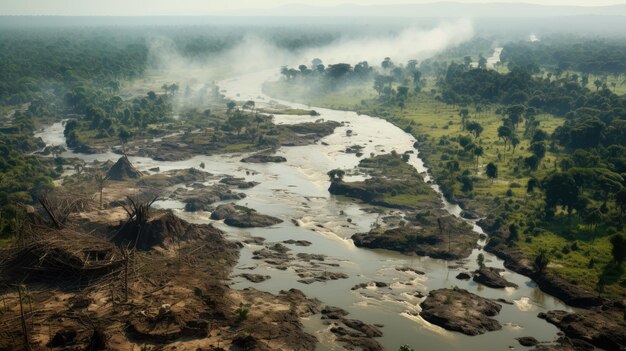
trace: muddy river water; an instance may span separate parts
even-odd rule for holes
[[[131,161],[142,171],[158,166],[162,171],[200,166],[203,161],[206,166],[205,170],[214,174],[227,174],[260,182],[256,187],[242,191],[248,196],[238,203],[285,220],[281,224],[266,228],[240,229],[215,223],[232,237],[239,240],[252,236],[264,237],[270,243],[291,239],[311,241],[312,245],[305,247],[289,245],[293,254],[300,252],[328,255],[326,262],[340,264],[327,270],[347,274],[350,278],[307,285],[296,281],[300,279],[293,269],[279,270],[252,257],[252,252],[262,247],[248,244],[242,249],[240,261],[233,275],[245,272],[270,275],[272,279],[255,284],[237,276],[232,279],[232,288],[252,287],[274,293],[284,289],[297,288],[329,305],[339,306],[350,312],[350,317],[372,324],[382,324],[384,336],[377,339],[387,350],[396,350],[405,343],[419,350],[484,350],[525,349],[514,339],[523,336],[533,336],[542,342],[555,340],[558,330],[554,326],[536,317],[539,312],[554,309],[570,309],[560,301],[540,291],[531,279],[508,270],[504,274],[506,279],[519,285],[517,289],[492,289],[470,281],[459,280],[454,277],[461,271],[474,270],[479,250],[475,250],[459,269],[457,262],[410,256],[383,250],[362,249],[355,247],[350,238],[353,233],[368,231],[380,219],[378,214],[365,210],[367,206],[349,200],[336,198],[328,192],[329,182],[327,172],[334,168],[351,169],[358,165],[359,157],[342,152],[350,145],[365,145],[364,155],[413,150],[414,137],[382,119],[345,111],[340,111],[302,105],[270,98],[262,93],[262,84],[269,79],[276,79],[273,69],[219,82],[220,87],[228,97],[238,100],[254,100],[258,108],[272,100],[294,108],[314,109],[322,115],[317,117],[284,115],[275,116],[274,123],[299,123],[321,118],[345,123],[318,144],[299,147],[283,147],[277,151],[288,162],[275,164],[246,164],[240,162],[242,155],[197,156],[185,161],[160,162],[145,158],[131,157]],[[420,298],[414,297],[417,290],[427,295],[429,290],[457,286],[484,297],[509,299],[513,304],[505,304],[496,319],[504,326],[502,330],[471,337],[459,333],[446,331],[419,318]],[[318,336],[320,350],[341,349],[318,315],[303,320],[307,331]],[[186,220],[201,223],[212,222],[207,212],[186,213],[182,211],[183,204],[176,201],[161,201],[157,206],[175,209]],[[62,123],[56,123],[37,134],[49,145],[65,145]],[[61,155],[65,157],[79,157],[85,160],[116,160],[120,155],[108,153],[93,155],[74,154],[70,151]],[[370,281],[381,281],[389,284],[389,288],[370,287],[352,291],[351,286]],[[409,161],[428,180],[427,170],[416,152]],[[485,251],[487,266],[502,267],[502,261]],[[460,207],[447,203],[442,197],[442,206],[455,216],[460,216]],[[407,266],[425,272],[425,275],[397,271],[396,268]],[[483,233],[472,221],[467,220],[478,232]],[[348,129],[352,130],[352,136],[345,135]]]

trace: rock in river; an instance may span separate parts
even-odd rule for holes
[[[456,277],[457,279],[462,280],[469,280],[471,277],[472,276],[468,273],[466,272],[460,272]]]
[[[218,220],[224,220],[224,223],[230,226],[245,228],[256,227],[265,227],[280,223],[283,221],[281,219],[266,215],[260,214],[254,210],[245,207],[232,204],[224,204],[217,207],[211,214],[211,219]]]
[[[555,325],[565,333],[569,338],[581,340],[603,349],[610,350],[626,350],[626,322],[624,319],[624,306],[620,303],[605,305],[595,310],[580,311],[576,313],[572,313],[560,310],[554,310],[539,314],[539,318],[542,318]]]
[[[518,342],[523,346],[529,347],[537,345],[538,343],[537,339],[533,338],[535,337],[528,336],[524,336],[526,337],[521,337],[517,338]]]
[[[474,273],[473,281],[477,282],[492,288],[518,287],[517,285],[508,281],[499,274],[505,270],[496,268],[490,267],[482,267]]]
[[[448,330],[457,331],[469,335],[478,335],[490,331],[500,330],[502,327],[497,320],[490,318],[498,314],[502,306],[489,299],[484,298],[461,289],[438,289],[430,292],[428,296],[421,304],[422,312],[419,314],[427,321]]]
[[[241,162],[248,163],[271,163],[269,162],[276,163],[285,162],[287,161],[285,157],[272,155],[260,154],[255,154],[250,156],[249,156],[242,159]]]
[[[258,283],[262,282],[271,278],[269,275],[265,275],[248,273],[242,273],[244,274],[240,274],[239,276],[244,278],[253,283]]]

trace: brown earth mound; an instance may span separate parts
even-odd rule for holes
[[[123,156],[113,165],[107,173],[108,179],[115,180],[119,181],[129,179],[136,179],[141,177],[142,173],[135,168],[131,163],[126,156]]]
[[[170,210],[165,210],[156,212],[149,217],[145,223],[140,225],[137,221],[132,221],[126,224],[118,233],[114,238],[114,241],[123,244],[128,244],[140,250],[149,250],[154,247],[159,247],[167,249],[172,248],[180,242],[184,242],[217,236],[221,236],[223,232],[209,224],[191,224],[179,218]]]

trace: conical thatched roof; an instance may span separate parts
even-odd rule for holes
[[[108,179],[115,180],[120,180],[133,179],[140,178],[143,174],[135,168],[130,162],[126,156],[122,156],[110,169],[107,173]]]

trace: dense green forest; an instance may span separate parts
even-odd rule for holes
[[[467,211],[476,211],[487,217],[484,226],[492,235],[488,248],[509,258],[518,251],[530,260],[551,261],[559,268],[549,268],[573,284],[615,296],[621,295],[626,287],[623,263],[626,251],[624,225],[626,210],[626,97],[615,92],[615,82],[626,74],[623,64],[624,42],[584,41],[572,39],[567,41],[518,42],[505,45],[501,63],[489,66],[485,58],[490,52],[474,54],[451,51],[447,61],[440,57],[419,62],[395,63],[390,57],[376,64],[361,62],[356,64],[338,63],[320,66],[318,62],[282,69],[283,81],[265,86],[268,91],[295,100],[337,108],[355,109],[360,112],[385,118],[415,135],[417,147],[447,198],[461,204]]]
[[[534,42],[516,42],[505,44],[501,58],[510,67],[525,67],[528,71],[535,72],[541,69],[548,68],[558,74],[568,71],[574,71],[586,74],[607,74],[622,76],[626,70],[626,43],[620,40],[609,41],[601,40],[572,41],[565,38],[553,38],[546,41]]]
[[[172,26],[120,27],[85,27],[78,30],[72,27],[17,28],[8,26],[0,29],[0,111],[4,128],[0,129],[0,145],[3,157],[0,172],[0,228],[4,234],[11,233],[13,221],[22,204],[32,204],[41,192],[52,188],[52,182],[63,169],[63,160],[31,155],[46,146],[32,134],[42,125],[66,119],[65,134],[70,148],[86,152],[91,151],[88,141],[112,141],[124,143],[137,135],[162,135],[168,132],[167,125],[173,123],[185,123],[198,127],[214,126],[216,117],[207,106],[199,110],[188,87],[181,87],[176,81],[166,82],[158,89],[126,89],[150,72],[160,69],[157,57],[165,50],[203,66],[212,57],[242,44],[251,33],[282,49],[295,50],[327,44],[337,39],[337,31],[329,30],[312,31],[305,29],[283,30],[283,28],[270,26],[259,28],[229,26],[203,27]],[[207,96],[220,105],[212,110],[230,111],[232,107],[221,101],[216,86],[206,81],[205,87],[195,94]],[[225,132],[235,128],[239,120],[245,121],[246,125],[259,123],[238,112],[222,118]],[[177,114],[185,117],[183,121],[175,118]],[[185,106],[181,101],[190,101],[191,106]]]

